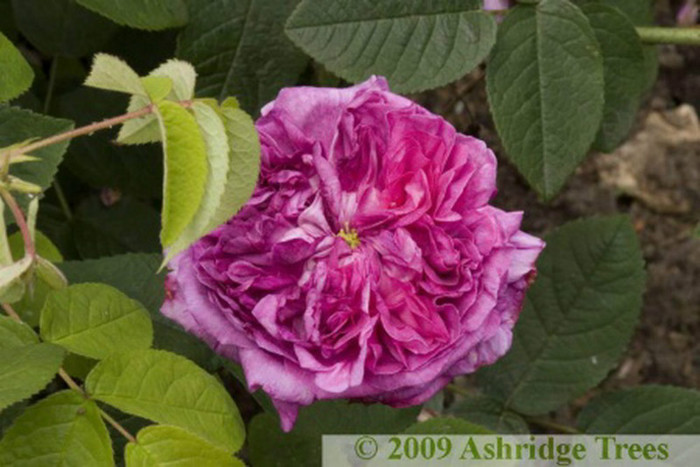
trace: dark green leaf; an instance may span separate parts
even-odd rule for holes
[[[603,56],[605,87],[605,102],[602,124],[593,147],[601,151],[611,152],[626,138],[633,124],[645,85],[644,66],[644,52],[641,42],[633,24],[618,10],[604,5],[590,4],[583,7],[583,11],[586,15],[600,45]]]
[[[599,434],[700,434],[700,391],[668,386],[659,386],[651,385],[602,394],[591,401],[579,415],[578,426],[586,433]]]
[[[160,250],[158,238],[159,223],[158,212],[147,204],[125,197],[111,206],[106,206],[96,197],[92,197],[83,202],[76,210],[72,223],[72,227],[76,249],[83,258],[96,258],[130,252],[156,252]]]
[[[501,399],[506,407],[529,415],[540,414],[557,408],[599,383],[616,364],[631,336],[638,319],[644,286],[644,265],[636,233],[627,217],[616,216],[571,222],[547,237],[547,246],[537,262],[538,279],[527,293],[524,308],[515,327],[512,347],[506,356],[493,365],[482,369],[479,374],[486,394]]]
[[[260,107],[275,97],[280,88],[296,84],[309,59],[284,35],[283,26],[299,0],[189,0],[188,5],[191,19],[178,38],[178,57],[193,63],[199,74],[198,95],[216,97],[221,100],[229,96],[236,96],[241,102],[243,109],[254,115]]]
[[[287,22],[286,31],[289,37],[306,52],[332,72],[351,82],[360,82],[375,74],[387,77],[393,90],[400,92],[414,92],[439,87],[461,78],[483,61],[495,42],[496,24],[493,16],[479,10],[479,1],[442,0],[438,1],[410,0],[398,2],[394,0],[303,0]]]
[[[566,0],[543,0],[535,6],[518,6],[509,13],[499,28],[497,41],[487,68],[487,88],[491,108],[498,131],[509,157],[535,190],[546,200],[555,196],[578,165],[585,157],[599,129],[602,118],[604,89],[602,58],[595,36],[586,18],[578,8]]]
[[[249,442],[251,463],[256,466],[281,466],[294,465],[315,466],[321,464],[321,436],[326,434],[395,433],[401,432],[416,421],[420,407],[413,407],[405,409],[396,409],[380,404],[366,405],[359,403],[349,403],[343,400],[319,401],[308,407],[301,408],[297,421],[291,432],[285,433],[280,429],[277,417],[267,413],[256,416],[249,427]]]
[[[73,123],[67,120],[49,117],[14,107],[0,107],[0,147],[5,147],[34,138],[42,138],[73,129]],[[45,189],[50,186],[55,175],[59,164],[68,146],[68,142],[62,142],[34,151],[31,155],[38,157],[40,161],[15,164],[11,167],[11,174],[21,179],[38,185]]]
[[[464,399],[457,402],[449,409],[449,413],[455,416],[494,431],[501,434],[525,434],[529,433],[529,428],[526,421],[519,415],[509,410],[505,409],[500,401],[491,398],[487,396],[473,396]]]
[[[99,49],[118,28],[115,24],[77,5],[74,0],[13,0],[14,13],[18,28],[31,43],[47,55],[53,56],[82,57]]]
[[[69,390],[54,394],[32,406],[19,416],[8,430],[0,443],[0,465],[9,466],[43,467],[48,466],[72,466],[113,467],[112,450],[108,433],[95,402],[87,399],[74,391]]]
[[[76,0],[79,4],[110,19],[118,24],[146,30],[158,30],[183,26],[187,21],[187,9],[183,0],[122,0],[118,1],[110,0]]]
[[[12,0],[0,0],[0,31],[7,36],[10,40],[14,41],[17,39],[18,33],[17,28],[14,21],[14,16],[12,10]]]
[[[63,364],[64,369],[71,377],[84,380],[97,362],[97,360],[70,353],[65,358]]]
[[[635,26],[643,26],[652,24],[654,17],[654,0],[576,0],[576,4],[599,4],[617,9],[626,15]],[[648,92],[654,84],[658,75],[658,50],[656,45],[645,45],[643,48],[644,52],[643,93]]]
[[[421,434],[425,435],[436,434],[462,435],[473,434],[493,434],[494,432],[488,429],[461,419],[446,417],[433,418],[423,422],[417,423],[411,426],[402,433],[407,434]]]

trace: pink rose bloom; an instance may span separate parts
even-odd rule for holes
[[[207,342],[218,353],[242,364],[251,391],[261,388],[271,396],[286,431],[293,426],[299,407],[321,399],[348,398],[400,407],[423,403],[448,383],[454,376],[469,373],[500,358],[511,346],[512,329],[520,311],[525,292],[535,273],[534,263],[545,243],[519,230],[522,212],[507,213],[487,204],[495,193],[496,158],[481,140],[458,134],[450,124],[409,100],[389,92],[385,79],[375,77],[360,85],[344,89],[302,87],[283,89],[276,100],[264,107],[256,124],[262,143],[261,177],[252,198],[236,216],[174,259],[166,283],[168,294],[161,311]]]

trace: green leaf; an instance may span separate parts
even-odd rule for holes
[[[68,285],[65,277],[60,270],[51,262],[40,256],[37,256],[35,264],[34,274],[36,279],[44,282],[52,289],[57,290],[65,288]]]
[[[99,413],[99,409],[93,401],[86,399],[76,392],[69,390],[53,394],[26,410],[7,431],[0,444],[0,465],[9,466],[43,467],[51,465],[72,466],[109,467],[114,465],[112,458],[112,450],[108,433]]]
[[[158,239],[159,223],[159,218],[157,210],[146,204],[127,197],[123,198],[111,206],[105,206],[97,196],[86,199],[76,210],[71,225],[75,246],[82,258],[95,258],[131,252],[160,252],[160,247]]]
[[[485,434],[483,435],[493,434],[494,432],[481,426],[457,418],[441,417],[430,419],[426,421],[415,424],[411,426],[402,433],[407,434],[419,434],[423,435],[438,434],[463,435],[472,434]]]
[[[655,9],[654,0],[576,0],[580,4],[599,4],[614,8],[625,14],[635,26],[640,26],[651,25],[653,22]],[[658,75],[658,49],[656,45],[646,45],[643,47],[644,53],[643,92],[645,93],[652,89]]]
[[[206,187],[200,206],[192,220],[169,248],[164,263],[168,262],[177,254],[184,250],[201,237],[218,225],[213,225],[216,221],[215,217],[227,184],[227,175],[229,171],[229,142],[224,124],[215,110],[201,102],[195,102],[192,106],[194,116],[206,144],[206,156],[208,165]],[[238,165],[231,170],[238,170]],[[243,163],[243,169],[247,168]]]
[[[64,56],[76,58],[87,55],[101,48],[117,29],[115,24],[81,7],[73,0],[12,0],[15,18],[18,28],[27,39],[41,51],[50,56]]]
[[[12,348],[12,358],[0,358],[0,410],[14,403],[29,397],[42,389],[51,381],[58,370],[63,359],[64,353],[60,347],[45,343],[39,343]],[[7,465],[1,461],[0,465]]]
[[[0,32],[6,35],[9,39],[13,41],[17,40],[18,32],[14,20],[14,16],[13,14],[11,0],[0,0]]]
[[[463,77],[485,59],[494,44],[496,36],[496,23],[493,16],[480,10],[480,2],[447,0],[428,2],[421,0],[410,0],[399,2],[392,0],[330,0],[303,0],[287,22],[286,33],[301,48],[330,71],[351,82],[364,81],[372,75],[386,76],[393,90],[400,92],[415,92],[442,86]]]
[[[15,107],[1,107],[0,112],[0,147],[4,147],[36,137],[42,138],[73,129],[73,123],[67,120],[48,117]],[[38,185],[45,189],[50,186],[69,143],[65,141],[32,151],[32,155],[37,156],[41,161],[12,165],[10,173],[16,177]]]
[[[401,432],[415,422],[421,407],[414,407],[403,409],[396,409],[380,404],[367,405],[359,403],[349,403],[343,399],[333,401],[319,401],[307,407],[302,407],[294,427],[288,434],[281,430],[278,417],[266,413],[260,414],[253,419],[249,427],[249,447],[251,464],[257,466],[285,466],[290,465],[321,466],[321,443],[322,435],[339,434],[388,433]]]
[[[597,4],[589,4],[582,8],[591,25],[602,50],[605,86],[605,102],[602,124],[593,147],[601,151],[611,152],[626,138],[634,123],[645,83],[644,68],[644,51],[639,37],[633,24],[617,9]]]
[[[140,79],[146,91],[149,98],[152,102],[159,102],[166,98],[171,92],[173,87],[173,83],[169,78],[157,76],[148,76]]]
[[[184,101],[193,99],[196,81],[196,73],[192,65],[187,62],[179,60],[168,60],[150,73],[148,77],[163,78],[169,78],[174,84],[167,98],[173,101]],[[143,117],[125,122],[121,127],[117,141],[123,144],[142,144],[162,141],[156,115],[150,114]],[[128,108],[129,112],[136,111],[151,103],[146,99],[140,96],[132,96]]]
[[[34,281],[32,285],[24,294],[21,299],[13,304],[15,310],[25,322],[31,326],[38,326],[40,313],[47,295],[53,289],[65,287],[64,278],[59,271],[54,271],[55,266],[46,264],[47,260],[56,263],[63,261],[63,257],[51,240],[41,232],[37,230],[34,237],[36,251],[39,256],[35,271]],[[11,235],[8,240],[12,258],[16,261],[24,257],[24,244],[21,232],[18,231]],[[46,279],[51,275],[52,283],[48,284]]]
[[[59,265],[71,283],[99,282],[111,285],[144,305],[150,313],[154,329],[154,348],[168,350],[182,355],[194,361],[199,365],[208,369],[212,367],[213,353],[206,345],[160,313],[160,307],[164,300],[164,273],[157,273],[163,257],[157,254],[127,254],[93,260],[81,261],[70,261]]]
[[[0,84],[0,102],[10,100],[24,93],[31,85],[34,78],[34,72],[22,55],[5,35],[0,32],[0,67],[3,71],[3,78]]]
[[[27,273],[33,262],[32,257],[26,256],[18,261],[9,265],[0,267],[0,301],[7,303],[13,303],[21,298],[24,292],[24,283],[25,273]]]
[[[77,0],[77,2],[86,8],[104,16],[121,25],[146,30],[159,30],[184,26],[188,19],[187,8],[183,0],[123,0],[116,2],[112,0]]]
[[[260,167],[260,154],[261,148],[258,135],[251,117],[243,111],[230,105],[222,108],[229,144],[231,150],[230,161],[225,188],[218,207],[207,230],[209,231],[227,221],[236,214],[239,210],[250,198],[257,183]]]
[[[244,466],[244,464],[229,453],[178,427],[160,425],[162,426],[150,426],[143,429],[137,434],[137,443],[129,443],[126,447],[125,454],[126,466],[131,467],[154,467],[175,464],[183,464],[204,467],[225,467]]]
[[[231,95],[238,97],[244,109],[251,113],[256,113],[260,107],[274,98],[282,87],[296,84],[300,75],[307,66],[308,57],[284,35],[283,26],[299,0],[189,0],[190,19],[188,25],[184,28],[178,38],[177,56],[192,63],[199,73],[198,92],[201,96],[215,97],[220,101]]]
[[[96,359],[102,359],[114,353],[149,348],[152,342],[153,332],[151,321],[147,312],[139,302],[131,299],[118,290],[108,285],[95,283],[72,285],[64,289],[49,294],[41,314],[41,335],[44,340],[61,346],[74,353]]]
[[[505,409],[500,401],[486,396],[471,396],[457,402],[448,410],[450,414],[491,430],[496,433],[505,434],[525,434],[529,433],[529,428],[527,422],[519,415],[509,410]]]
[[[498,29],[498,37],[487,68],[487,91],[495,123],[508,155],[533,188],[545,199],[553,198],[586,155],[599,129],[602,118],[604,89],[602,58],[595,36],[586,18],[580,10],[566,0],[543,0],[535,6],[519,6],[510,11]]]
[[[47,236],[40,231],[35,231],[34,242],[36,253],[46,259],[55,263],[62,262],[63,258],[59,250]],[[22,258],[25,254],[23,238],[21,232],[17,231],[8,237],[8,242],[12,258],[16,261]]]
[[[86,380],[86,388],[91,397],[111,405],[123,411],[161,423],[174,425],[185,429],[232,453],[242,446],[245,436],[245,430],[237,408],[224,388],[217,379],[183,357],[157,349],[114,354],[97,364]]]
[[[578,425],[585,433],[598,434],[700,434],[700,392],[695,390],[668,386],[649,385],[613,392],[605,393],[591,400],[579,415]]]
[[[163,196],[161,242],[164,247],[172,245],[185,229],[199,208],[203,195],[208,172],[206,148],[203,136],[194,117],[179,105],[168,101],[164,101],[158,104],[158,119],[161,130],[166,169]]]
[[[486,394],[501,399],[506,407],[530,415],[548,412],[577,397],[600,382],[616,364],[631,336],[639,316],[645,279],[644,265],[637,237],[629,219],[624,215],[571,222],[547,237],[547,246],[537,262],[538,279],[527,293],[523,310],[516,325],[511,350],[494,365],[482,369],[479,373]]]
[[[95,55],[91,70],[84,84],[90,87],[136,95],[147,96],[145,87],[138,75],[127,63],[116,57],[104,53],[100,53]]]
[[[581,5],[588,5],[592,4],[601,5],[616,9],[627,16],[635,25],[643,25],[650,24],[653,20],[654,6],[653,8],[654,0],[575,0],[574,3]]]
[[[34,331],[26,324],[18,322],[11,318],[4,316],[0,316],[0,350],[13,349],[11,348],[21,347],[32,344],[37,344],[39,341],[38,337]]]
[[[169,78],[173,83],[172,91],[168,97],[174,101],[184,101],[193,99],[194,95],[197,75],[193,66],[186,61],[171,59],[162,64],[152,71],[149,76]]]

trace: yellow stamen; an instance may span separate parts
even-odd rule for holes
[[[347,221],[344,228],[339,231],[338,236],[344,239],[349,246],[353,249],[360,247],[361,243],[357,230],[353,228],[351,230]]]

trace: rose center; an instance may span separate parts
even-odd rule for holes
[[[357,230],[349,227],[349,223],[346,222],[344,228],[341,229],[337,235],[346,241],[350,248],[354,249],[360,246],[361,242]]]

